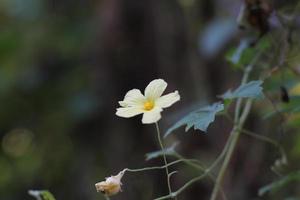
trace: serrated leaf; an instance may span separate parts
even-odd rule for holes
[[[224,106],[222,103],[218,102],[219,103],[214,103],[214,104],[197,110],[190,113],[184,117],[167,130],[166,134],[165,132],[165,137],[169,135],[171,133],[176,129],[182,126],[186,125],[185,132],[186,132],[192,127],[194,127],[195,131],[197,129],[206,132],[208,127],[215,119],[215,115],[219,112],[224,110]]]
[[[47,190],[30,190],[29,189],[28,194],[34,197],[38,200],[55,200],[55,197]]]
[[[299,181],[300,179],[300,171],[295,171],[297,172],[290,173],[289,175],[285,176],[279,180],[274,182],[259,189],[259,193],[258,191],[259,196],[261,196],[265,195],[265,194],[270,192],[274,192],[284,187],[288,184],[294,181]]]
[[[173,145],[169,147],[164,149],[165,150],[154,151],[156,152],[151,152],[146,154],[146,159],[147,161],[152,159],[165,155],[163,154],[168,155],[172,155],[176,154],[176,153],[175,149],[178,144],[179,143],[174,143]]]
[[[226,99],[245,98],[252,98],[256,99],[261,98],[264,96],[262,91],[263,89],[261,85],[262,85],[263,81],[259,80],[257,81],[252,81],[245,84],[239,86],[237,89],[233,91],[229,90],[225,93],[222,95],[220,95],[221,98]]]

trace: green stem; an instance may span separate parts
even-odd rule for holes
[[[167,178],[167,182],[169,193],[170,195],[172,192],[170,181],[169,171],[168,164],[165,152],[165,149],[162,141],[159,127],[157,121],[155,124],[156,126],[157,136],[159,143],[161,149],[163,153],[163,159],[166,167],[165,167]]]
[[[166,165],[160,166],[148,167],[137,169],[130,169],[126,168],[125,171],[132,172],[140,172],[154,170],[161,169],[165,169],[165,168],[181,162],[185,162],[182,160],[178,160],[171,162]]]
[[[240,132],[241,127],[243,127],[245,121],[250,111],[252,104],[252,100],[248,100],[245,105],[244,110],[241,116],[238,121],[237,126],[236,124],[230,134],[231,136],[232,134],[232,139],[229,139],[229,146],[228,151],[226,154],[225,158],[218,175],[216,181],[210,200],[216,200],[224,178],[226,170],[227,170],[228,166],[234,151],[240,135],[241,130]]]
[[[205,167],[203,167],[199,160],[195,159],[187,159],[182,156],[181,155],[176,153],[174,156],[179,159],[181,160],[188,165],[196,169],[201,171],[205,171]]]
[[[175,192],[171,193],[168,195],[157,198],[154,200],[159,200],[168,199],[176,197],[191,185],[196,182],[202,179],[207,176],[210,176],[211,179],[213,179],[211,172],[223,158],[225,155],[228,148],[228,142],[225,147],[224,147],[222,151],[219,155],[210,166],[210,167],[206,169],[201,166],[194,163],[196,161],[193,159],[184,159],[181,155],[177,154],[175,156],[182,159],[180,159],[180,160],[191,166],[204,172],[203,174],[192,179],[185,184],[179,189]],[[226,199],[224,192],[222,191],[223,198]],[[197,161],[198,163],[198,160]]]
[[[253,132],[248,130],[242,129],[241,132],[256,139],[269,143],[277,147],[280,145],[277,142],[270,138],[266,137],[262,135],[259,135]]]
[[[222,165],[217,177],[210,200],[216,200],[223,181],[223,179],[229,163],[233,154],[235,148],[240,134],[240,129],[242,128],[245,121],[250,111],[252,104],[252,100],[248,100],[245,105],[242,113],[240,117],[240,112],[242,108],[242,103],[243,99],[242,98],[238,98],[235,109],[234,118],[234,126],[227,141],[226,146],[229,146],[225,156],[225,158]],[[249,65],[245,68],[242,80],[241,81],[241,85],[247,83],[250,73],[252,70],[254,65],[258,60],[261,55],[261,52],[258,52],[258,53],[253,59]]]
[[[242,129],[241,132],[256,139],[260,140],[264,142],[266,142],[273,145],[274,147],[278,148],[280,152],[282,157],[286,157],[286,154],[282,146],[276,141],[268,137],[254,133],[254,132],[248,130]]]
[[[160,200],[173,198],[177,196],[190,186],[192,184],[197,181],[198,181],[207,176],[209,172],[207,171],[208,172],[204,173],[201,175],[192,179],[189,181],[183,186],[178,190],[175,192],[171,193],[168,195],[164,196],[154,199],[155,200]]]
[[[258,54],[253,60],[251,64],[248,65],[245,69],[243,77],[241,81],[241,85],[246,84],[248,80],[250,72],[252,71],[254,63],[256,62],[260,54]],[[238,98],[235,111],[234,119],[234,123],[237,123],[239,119],[241,107],[243,106],[241,106],[242,104],[243,98]]]
[[[110,199],[109,197],[105,195],[105,199],[107,200],[111,200]]]

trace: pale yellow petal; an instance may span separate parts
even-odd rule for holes
[[[129,91],[128,91],[125,96],[123,101],[119,101],[120,106],[124,107],[133,106],[143,106],[144,101],[145,103],[145,98],[141,92],[141,91],[137,89],[133,89]]]
[[[162,96],[155,101],[155,105],[161,107],[161,108],[165,108],[169,107],[176,102],[180,100],[180,96],[178,92],[179,91],[175,91],[175,92],[167,94],[167,95]]]
[[[165,90],[167,86],[167,83],[162,79],[156,79],[152,81],[148,84],[148,85],[145,90],[145,96],[147,99],[154,100],[158,98],[162,95]]]
[[[117,108],[116,115],[120,117],[129,118],[140,114],[144,112],[141,108],[135,107],[126,107],[124,108]]]
[[[160,120],[161,118],[161,114],[159,113],[163,110],[161,108],[157,107],[156,107],[150,111],[144,112],[142,120],[143,125],[144,124],[149,124],[154,123]]]

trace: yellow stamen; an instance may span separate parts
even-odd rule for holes
[[[147,112],[148,111],[152,110],[154,106],[154,102],[152,101],[146,101],[144,104],[144,108]]]

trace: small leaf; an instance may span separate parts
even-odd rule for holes
[[[34,197],[38,200],[55,200],[54,196],[47,190],[30,190],[29,189],[28,194]]]
[[[152,152],[146,154],[146,159],[147,161],[152,159],[165,155],[163,154],[168,155],[172,155],[176,154],[176,153],[175,149],[178,144],[179,143],[174,143],[173,145],[167,148],[166,148],[163,150]]]
[[[197,110],[190,113],[184,117],[167,130],[166,134],[165,132],[165,137],[167,136],[176,129],[182,126],[186,125],[185,132],[187,132],[190,128],[194,126],[195,131],[197,129],[206,132],[206,131],[208,127],[215,119],[215,115],[219,112],[223,110],[224,110],[224,106],[222,103],[218,102],[219,103],[214,103],[214,104]]]
[[[289,175],[285,176],[279,180],[265,186],[259,189],[259,193],[258,191],[259,196],[263,196],[265,194],[269,192],[274,192],[285,186],[290,183],[294,181],[299,181],[300,179],[300,171],[295,171],[297,172],[290,173]]]
[[[227,92],[222,95],[219,96],[224,99],[245,98],[261,98],[264,96],[262,91],[263,89],[261,86],[263,82],[264,81],[257,80],[259,81],[252,81],[245,84],[241,85],[235,90],[234,91],[228,90]]]

